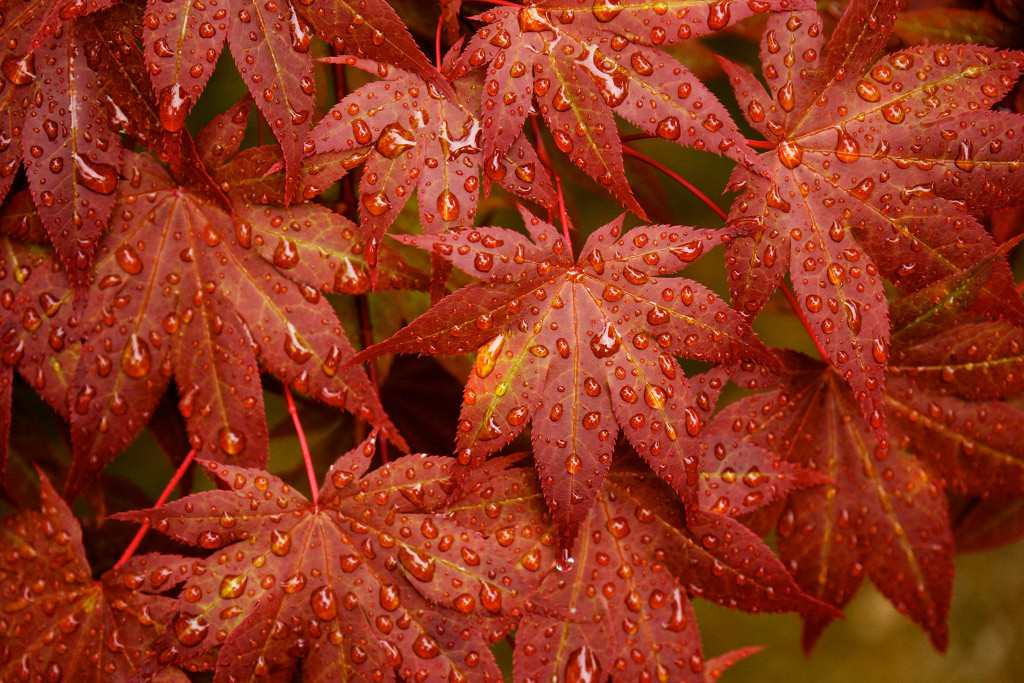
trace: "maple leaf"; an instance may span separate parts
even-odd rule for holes
[[[951,284],[941,282],[892,304],[899,327],[894,328],[893,360],[884,397],[889,419],[900,439],[898,444],[927,461],[945,478],[945,487],[952,492],[1004,499],[1019,496],[1024,489],[1024,449],[1020,446],[1019,430],[1024,414],[1016,405],[1000,399],[1020,393],[1024,385],[1021,377],[1023,330],[1002,320],[983,320],[990,313],[977,299],[989,270],[982,264],[973,284],[956,277]],[[915,299],[926,289],[963,291],[932,298],[924,309]]]
[[[51,40],[45,41],[29,55],[34,67],[34,81],[22,129],[21,146],[29,183],[42,221],[75,286],[84,286],[99,238],[113,210],[120,158],[120,143],[108,125],[103,101],[93,95],[98,86],[96,73],[91,63],[93,53],[85,38],[80,21],[71,19]]]
[[[480,349],[465,391],[457,444],[461,463],[474,466],[504,446],[533,419],[532,440],[541,483],[567,545],[594,502],[608,468],[619,427],[644,458],[679,494],[690,498],[694,486],[701,420],[691,391],[674,358],[674,354],[718,363],[745,357],[770,358],[740,316],[707,288],[688,279],[668,277],[724,239],[724,233],[673,226],[641,226],[621,236],[621,218],[593,232],[577,261],[555,228],[522,210],[532,240],[505,228],[482,228],[432,236],[400,237],[403,242],[430,249],[467,273],[485,280],[456,291],[388,340],[362,351],[355,362],[386,353],[458,354]]]
[[[1011,199],[1017,182],[1011,174],[1020,153],[1020,117],[987,110],[1007,93],[1018,77],[1020,54],[972,46],[917,47],[874,60],[891,33],[897,4],[894,0],[857,0],[851,3],[827,45],[822,46],[821,18],[814,12],[781,13],[770,16],[760,52],[770,95],[750,73],[724,62],[749,123],[777,147],[762,156],[771,173],[763,177],[739,168],[737,179],[746,187],[730,213],[731,220],[758,222],[764,230],[730,245],[727,262],[734,305],[751,315],[760,309],[787,271],[820,345],[861,398],[866,416],[879,423],[888,343],[887,306],[881,277],[911,291],[972,266],[996,247],[977,220],[960,209],[994,207]],[[985,288],[994,301],[1003,301],[1007,315],[1021,316],[1020,296],[1011,295],[1012,279],[1005,264],[997,265],[998,272]]]
[[[3,312],[2,320],[6,321],[18,295],[34,270],[38,270],[47,263],[52,252],[43,246],[10,238],[7,234],[41,232],[41,227],[27,192],[21,192],[5,201],[0,209],[0,227],[5,234],[0,239],[0,308]],[[3,485],[7,487],[8,439],[11,424],[13,369],[29,347],[42,361],[30,371],[42,396],[59,413],[63,413],[63,391],[70,379],[61,363],[62,358],[54,357],[51,362],[42,362],[52,350],[45,346],[45,339],[37,346],[24,327],[7,334],[4,351],[0,356],[0,474],[3,478]]]
[[[403,680],[500,681],[501,677],[484,636],[491,632],[499,640],[520,610],[518,591],[531,586],[505,551],[473,530],[439,515],[422,513],[416,505],[424,489],[448,481],[452,459],[418,455],[404,457],[368,474],[374,436],[338,460],[327,475],[318,501],[310,502],[274,476],[258,470],[207,463],[210,472],[226,489],[192,495],[156,510],[119,514],[118,519],[153,522],[154,528],[181,541],[217,551],[183,588],[173,626],[155,647],[160,663],[174,662],[220,646],[215,681],[263,675],[288,678],[300,658],[307,673],[334,670],[340,680],[393,680],[391,670],[397,668]]]
[[[605,479],[599,498],[582,526],[579,543],[571,556],[556,560],[556,531],[547,512],[536,476],[531,469],[505,469],[509,459],[499,459],[474,471],[465,482],[464,496],[445,508],[447,515],[490,536],[517,556],[521,567],[541,578],[532,608],[524,616],[515,641],[514,680],[606,681],[654,680],[705,681],[705,662],[689,595],[697,595],[726,606],[753,611],[830,611],[802,594],[771,551],[758,537],[731,518],[695,510],[686,512],[673,492],[648,472],[617,464]]]
[[[14,366],[69,420],[76,457],[67,485],[68,496],[74,494],[142,430],[173,375],[181,393],[179,408],[187,423],[193,446],[212,458],[253,465],[265,463],[268,444],[259,372],[261,365],[296,390],[359,414],[403,444],[384,414],[375,391],[362,369],[341,366],[353,353],[334,312],[319,291],[333,291],[366,279],[352,224],[320,205],[237,207],[235,220],[217,205],[172,181],[150,156],[137,156],[132,160],[133,178],[121,183],[114,223],[102,241],[90,291],[81,313],[72,310],[73,291],[53,267],[39,267],[18,294],[3,322],[4,362]]]
[[[751,14],[790,6],[791,2],[626,2],[603,0],[585,4],[570,0],[545,0],[514,11],[498,7],[476,17],[486,23],[467,44],[457,67],[463,72],[487,64],[484,92],[482,96],[483,158],[498,158],[510,151],[535,101],[559,149],[585,172],[611,191],[630,211],[645,217],[626,180],[614,112],[650,134],[691,147],[710,150],[761,170],[757,155],[750,149],[723,105],[684,65],[656,47],[709,34]]]
[[[169,4],[158,0],[150,0],[144,20],[146,55],[154,90],[159,94],[161,122],[167,131],[180,131],[191,108],[205,88],[226,38],[240,73],[281,146],[287,172],[287,199],[293,196],[305,138],[314,104],[315,83],[310,49],[310,27],[336,48],[388,60],[428,73],[432,70],[392,7],[383,0],[352,0],[260,3],[253,0],[232,0],[223,4],[183,0]]]
[[[859,411],[857,399],[835,369],[794,353],[788,357],[787,371],[773,390],[746,398],[725,408],[715,419],[732,430],[735,437],[774,451],[791,462],[818,471],[832,480],[823,489],[792,492],[777,521],[778,554],[803,590],[826,603],[841,607],[850,602],[866,575],[895,606],[927,629],[936,647],[944,650],[948,636],[946,624],[953,578],[953,539],[941,479],[919,460],[888,445]],[[804,645],[810,649],[832,617],[805,617]]]
[[[165,555],[132,558],[125,565],[108,571],[95,581],[84,551],[78,521],[45,476],[40,474],[40,510],[24,510],[2,520],[0,600],[4,616],[0,623],[0,678],[7,680],[65,680],[126,682],[134,679],[153,641],[161,635],[176,602],[165,594],[178,586],[190,572],[190,559]],[[180,670],[168,669],[157,679],[164,682],[188,680]]]
[[[59,29],[75,18],[91,14],[115,4],[118,0],[11,0],[5,8],[5,20],[1,28],[3,71],[11,79],[10,73],[32,74],[29,61],[34,50],[45,43],[47,38],[59,38]]]
[[[366,148],[366,163],[360,182],[362,226],[367,235],[371,255],[378,249],[384,234],[416,189],[420,219],[426,233],[439,233],[447,229],[473,226],[480,194],[480,178],[483,161],[480,152],[480,126],[475,107],[468,105],[469,99],[459,94],[469,87],[459,82],[445,89],[410,72],[387,65],[348,57],[329,60],[365,69],[383,78],[351,92],[322,119],[309,138],[316,153],[347,153]],[[552,206],[551,181],[532,147],[521,135],[512,147],[486,167],[487,176],[522,197]]]

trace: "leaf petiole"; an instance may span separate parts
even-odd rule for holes
[[[192,448],[188,453],[173,475],[163,491],[151,509],[159,509],[165,503],[196,455],[196,449]],[[115,564],[113,569],[118,569],[123,565],[133,556],[151,525],[149,520],[144,520],[135,536],[129,544],[120,558]]]
[[[311,490],[312,501],[316,506],[319,496],[319,490],[316,476],[306,438],[299,418],[294,400],[290,390],[287,385],[284,385],[284,394],[286,399],[288,410],[292,418],[298,437]]]

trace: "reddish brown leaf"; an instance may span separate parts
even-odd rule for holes
[[[620,427],[641,455],[682,496],[693,498],[702,421],[692,392],[672,355],[679,355],[718,363],[746,357],[770,358],[738,314],[706,288],[688,279],[669,277],[724,238],[712,231],[670,226],[645,226],[621,235],[621,219],[594,231],[577,260],[554,227],[523,211],[532,240],[502,227],[460,231],[438,236],[402,237],[404,242],[433,250],[466,272],[485,280],[452,294],[390,339],[360,353],[356,361],[387,353],[455,354],[480,349],[466,389],[458,435],[459,460],[473,467],[503,447],[533,421],[532,439],[541,483],[555,519],[563,531],[562,544],[568,546],[600,490]]]
[[[473,226],[477,209],[482,161],[480,154],[480,125],[473,106],[458,98],[459,88],[448,93],[408,72],[382,64],[374,64],[352,58],[338,58],[340,62],[376,73],[384,79],[371,83],[346,96],[317,126],[310,137],[316,153],[348,153],[370,147],[359,188],[363,231],[368,236],[371,259],[391,224],[416,189],[421,223],[427,233],[436,234],[448,229]],[[530,200],[551,202],[549,196],[533,189],[536,183],[548,184],[546,173],[526,141],[520,141],[516,149],[486,168],[489,177]]]
[[[205,571],[185,583],[173,624],[155,648],[163,665],[220,647],[215,681],[262,675],[288,678],[300,659],[310,675],[336,670],[341,680],[390,680],[393,666],[404,679],[475,681],[500,681],[501,677],[483,635],[493,631],[499,639],[521,607],[517,591],[530,587],[526,574],[515,568],[513,556],[466,525],[417,510],[418,491],[449,479],[451,459],[418,455],[403,458],[367,474],[373,450],[372,438],[338,460],[326,477],[319,503],[314,505],[277,478],[261,471],[208,463],[208,469],[227,489],[192,495],[158,510],[121,514],[120,519],[150,520],[158,530],[189,544],[218,551],[205,563]],[[145,672],[158,668],[152,659]]]
[[[1020,117],[987,111],[1011,88],[1019,73],[1019,54],[969,46],[915,48],[873,61],[890,33],[897,3],[892,0],[858,0],[850,5],[831,40],[822,47],[821,20],[813,11],[772,14],[761,48],[769,94],[752,75],[732,65],[726,65],[749,123],[778,147],[762,155],[772,172],[766,177],[739,170],[746,189],[733,207],[732,220],[757,222],[765,228],[755,237],[737,240],[729,252],[730,286],[737,306],[751,314],[759,310],[787,270],[820,344],[862,400],[865,414],[878,422],[888,343],[887,307],[880,274],[908,291],[969,268],[994,250],[994,244],[964,207],[983,208],[1009,201],[1019,180],[1005,177],[1019,155]],[[1007,300],[1012,279],[1001,262],[989,287],[997,298]],[[1019,300],[1009,307],[1020,314]]]
[[[21,144],[33,197],[44,225],[75,286],[85,285],[99,238],[113,210],[120,155],[120,144],[108,126],[104,102],[96,97],[98,82],[92,61],[93,49],[83,35],[78,21],[69,21],[59,37],[46,41],[33,53],[36,64],[36,75]]]
[[[149,0],[143,20],[144,27],[143,40],[146,61],[153,90],[159,98],[161,123],[166,130],[174,132],[183,128],[185,116],[198,99],[213,71],[227,34],[228,22],[235,19],[228,15],[235,3],[212,3],[199,0],[182,0],[170,3],[159,0]]]
[[[737,437],[774,450],[791,462],[817,470],[833,480],[823,488],[792,493],[779,519],[776,532],[780,557],[803,590],[825,602],[841,608],[852,598],[867,575],[896,607],[926,628],[937,648],[944,649],[948,638],[946,625],[953,575],[953,544],[946,500],[940,480],[916,459],[877,441],[872,427],[860,414],[856,400],[836,371],[808,359],[796,363],[779,389],[749,397],[729,406],[716,419],[730,426]],[[807,617],[804,646],[811,647],[832,617]]]
[[[556,531],[547,515],[535,475],[528,469],[503,470],[504,462],[493,461],[473,473],[466,482],[466,495],[448,507],[448,514],[484,532],[517,555],[522,568],[541,577],[540,589],[516,636],[515,680],[616,681],[655,680],[704,681],[704,663],[695,616],[687,596],[695,594],[735,608],[759,611],[828,610],[803,595],[768,548],[748,530],[729,518],[695,512],[689,530],[682,506],[668,489],[649,473],[621,468],[613,469],[581,529],[580,540],[572,555],[556,561]]]
[[[478,17],[488,23],[468,42],[458,66],[462,72],[487,64],[487,72],[482,100],[483,158],[496,161],[513,146],[535,99],[560,151],[569,155],[573,163],[610,190],[630,211],[645,217],[626,180],[613,111],[646,132],[688,146],[720,153],[761,171],[763,165],[748,146],[729,115],[712,93],[678,61],[653,47],[717,30],[753,12],[747,4],[730,2],[639,4],[628,8],[616,2],[602,0],[589,5],[563,0],[546,0],[518,10],[495,8]],[[758,3],[760,12],[775,8],[775,2]],[[706,16],[694,5],[708,7]]]
[[[45,476],[41,477],[41,511],[26,510],[2,520],[3,539],[0,548],[2,604],[4,617],[0,622],[0,676],[5,680],[65,680],[127,683],[138,674],[154,640],[161,635],[172,613],[174,600],[163,594],[177,587],[190,572],[190,562],[183,557],[156,555],[133,559],[122,567],[108,571],[98,580],[94,580],[82,546],[81,532],[77,520]],[[168,669],[155,681],[184,683],[188,680],[180,670]]]
[[[4,331],[19,330],[29,352],[19,359],[19,369],[32,382],[34,368],[47,368],[46,357],[84,337],[67,401],[76,457],[67,492],[73,495],[140,432],[172,376],[180,389],[180,412],[187,419],[194,446],[212,458],[247,464],[263,464],[268,450],[258,363],[296,389],[335,406],[345,407],[384,429],[401,444],[383,413],[373,387],[360,369],[341,367],[353,353],[330,306],[319,292],[360,268],[344,219],[318,206],[298,206],[283,210],[242,208],[237,224],[218,206],[174,183],[150,158],[141,156],[133,159],[134,178],[121,184],[116,223],[101,244],[92,293],[81,316],[72,311],[71,292],[51,268],[41,268],[18,296]],[[314,254],[302,243],[303,229],[321,238],[323,251]]]

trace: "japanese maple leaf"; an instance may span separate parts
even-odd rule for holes
[[[792,463],[817,470],[832,481],[823,488],[791,493],[778,519],[776,534],[779,556],[803,590],[822,601],[840,607],[849,602],[867,576],[892,603],[928,631],[936,648],[945,649],[948,636],[946,623],[953,579],[953,541],[943,483],[924,463],[897,448],[890,448],[859,410],[858,401],[837,370],[809,358],[790,355],[786,373],[773,390],[746,398],[725,408],[715,419],[732,430],[734,437],[774,451]],[[811,648],[832,617],[818,615],[805,618],[804,647]]]
[[[0,305],[5,311],[13,304],[16,294],[28,279],[32,271],[45,263],[50,255],[49,251],[42,246],[12,239],[5,234],[0,240]],[[0,475],[6,485],[6,473],[12,404],[13,363],[8,363],[6,358],[0,358]],[[31,211],[31,202],[25,193],[18,193],[4,202],[0,211],[0,228],[5,233],[20,230],[22,222],[29,223],[29,216],[36,215]]]
[[[20,142],[30,187],[41,219],[75,286],[85,285],[99,238],[106,226],[114,206],[121,147],[118,138],[109,125],[105,102],[97,96],[96,53],[86,35],[90,19],[68,21],[53,37],[46,40],[26,58],[24,79],[33,76]]]
[[[976,219],[960,209],[994,207],[1014,197],[1021,175],[1014,174],[1020,151],[1021,117],[987,110],[1007,93],[1019,75],[1020,54],[972,46],[916,47],[875,60],[891,33],[897,4],[894,0],[854,0],[827,45],[822,46],[821,18],[813,11],[772,14],[762,41],[761,56],[770,94],[747,71],[725,63],[749,123],[777,147],[762,156],[771,173],[763,177],[739,168],[737,179],[746,187],[732,209],[731,220],[756,222],[764,228],[755,236],[736,240],[727,252],[730,286],[736,306],[750,315],[758,311],[787,272],[821,347],[862,400],[865,413],[878,423],[888,344],[887,308],[882,277],[909,291],[970,267],[996,247]],[[1022,307],[1006,265],[1001,263],[985,294],[994,301],[1005,300],[1005,313],[1020,318]]]
[[[984,308],[949,306],[949,297],[932,299],[931,306],[923,309],[915,299],[928,289],[943,290],[943,282],[894,302],[893,356],[884,398],[888,417],[898,437],[897,443],[929,463],[945,480],[945,487],[952,492],[1004,499],[1024,493],[1024,448],[1019,434],[1024,414],[1015,404],[1000,399],[1018,394],[1024,387],[1023,329],[1001,320],[984,320]],[[940,308],[929,326],[920,321],[930,308]],[[975,285],[974,296],[980,292],[983,282]]]
[[[658,680],[704,682],[704,660],[696,619],[688,598],[696,595],[726,606],[750,611],[828,613],[829,609],[804,595],[766,545],[756,535],[731,518],[693,509],[686,512],[674,493],[647,471],[616,465],[605,480],[597,501],[581,528],[580,540],[572,556],[556,560],[556,531],[548,515],[535,473],[529,469],[503,469],[507,462],[493,460],[469,475],[463,497],[446,508],[448,516],[482,531],[519,557],[519,566],[541,578],[532,609],[525,613],[515,639],[514,680],[617,681]]]
[[[178,587],[190,572],[191,559],[176,556],[156,555],[134,558],[94,580],[82,544],[81,530],[75,517],[45,476],[41,476],[41,510],[23,510],[0,521],[2,536],[0,543],[0,606],[5,617],[0,622],[0,677],[4,680],[65,680],[127,683],[137,675],[152,643],[161,635],[173,611],[175,600],[164,594]],[[164,682],[189,680],[179,669],[167,669],[157,679]]]
[[[739,315],[713,293],[694,281],[670,276],[724,239],[719,232],[672,226],[637,227],[623,237],[620,219],[594,231],[577,260],[554,227],[522,210],[531,239],[511,230],[499,228],[464,230],[437,236],[401,237],[404,242],[426,248],[482,281],[456,291],[388,340],[361,352],[356,362],[385,353],[459,354],[479,348],[475,369],[466,385],[457,441],[460,462],[474,466],[503,447],[533,419],[532,438],[540,481],[555,519],[564,532],[563,543],[569,544],[600,490],[620,427],[651,467],[685,497],[692,497],[702,420],[689,387],[673,356],[678,355],[714,362],[770,357]]]
[[[643,217],[644,212],[635,199],[624,174],[621,147],[613,111],[650,134],[687,146],[716,152],[759,170],[764,168],[716,97],[681,63],[657,48],[684,39],[709,34],[751,14],[792,6],[790,0],[749,3],[725,1],[655,3],[609,0],[583,4],[574,0],[540,0],[518,10],[495,8],[477,17],[487,23],[467,44],[458,66],[463,70],[488,65],[482,97],[483,159],[499,158],[511,149],[535,101],[560,150],[569,156],[573,163],[610,190],[628,209]]]
[[[462,94],[471,88],[458,83],[444,90],[411,72],[385,65],[348,57],[332,60],[367,70],[382,77],[346,96],[320,122],[310,135],[311,146],[316,153],[345,153],[367,147],[366,161],[360,183],[360,207],[364,231],[370,240],[370,254],[374,254],[388,228],[416,189],[421,223],[426,233],[440,233],[447,229],[473,226],[480,194],[480,178],[484,160],[480,154],[481,130],[476,105]],[[521,135],[505,152],[485,167],[488,177],[520,196],[550,206],[553,202],[549,179],[533,148]]]
[[[133,177],[120,185],[115,221],[100,245],[91,291],[82,312],[73,311],[73,292],[60,272],[51,267],[39,267],[17,295],[3,321],[3,361],[17,368],[69,421],[76,455],[65,493],[72,496],[141,431],[172,377],[180,390],[180,406],[194,446],[211,458],[252,465],[264,464],[268,445],[259,372],[261,366],[297,390],[358,414],[402,442],[384,414],[375,390],[362,370],[342,365],[354,353],[332,308],[320,292],[341,290],[366,265],[355,249],[360,244],[346,219],[316,204],[287,207],[236,206],[234,219],[218,205],[173,181],[150,156],[133,158]]]
[[[0,29],[0,57],[3,61],[3,70],[9,79],[11,73],[23,69],[25,64],[15,65],[18,60],[29,55],[33,51],[48,40],[59,36],[59,29],[71,20],[82,16],[91,14],[115,4],[117,0],[12,0],[5,4],[4,22]]]
[[[367,474],[373,452],[372,438],[340,458],[327,475],[318,501],[311,502],[272,475],[262,471],[208,463],[209,471],[226,489],[192,495],[157,510],[118,514],[118,518],[152,522],[155,528],[183,542],[217,551],[205,562],[205,570],[186,581],[170,631],[158,642],[146,672],[219,646],[215,682],[268,675],[289,680],[300,658],[307,673],[333,671],[337,680],[394,680],[393,668],[406,680],[439,681],[501,681],[501,676],[484,635],[491,632],[499,640],[520,610],[518,592],[530,587],[525,573],[515,569],[515,560],[505,550],[476,531],[443,516],[419,512],[415,504],[424,489],[449,479],[452,459],[417,455],[405,457]]]
[[[313,110],[315,85],[310,49],[310,27],[337,49],[390,61],[427,73],[433,71],[391,5],[383,0],[316,0],[308,2],[237,0],[221,3],[150,0],[144,20],[147,65],[160,102],[160,116],[166,130],[181,130],[187,114],[207,84],[226,38],[239,71],[281,146],[289,180],[289,200],[294,190],[302,148]]]

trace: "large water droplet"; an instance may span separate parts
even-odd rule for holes
[[[312,592],[310,599],[310,604],[317,617],[322,621],[331,621],[337,616],[338,610],[338,604],[336,595],[334,589],[330,586],[323,586]]]
[[[599,683],[603,681],[600,663],[595,653],[586,645],[570,653],[565,670],[565,683]]]
[[[122,354],[122,366],[126,374],[137,379],[144,377],[149,373],[152,363],[152,358],[147,343],[137,335],[131,334]]]
[[[228,427],[224,427],[219,430],[218,441],[221,448],[227,455],[237,455],[244,449],[246,442],[246,438],[243,432]]]

